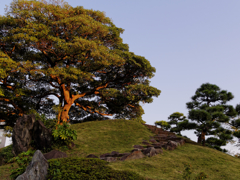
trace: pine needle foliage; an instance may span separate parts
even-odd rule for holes
[[[123,43],[120,35],[124,30],[115,26],[111,20],[103,12],[99,11],[85,9],[81,6],[73,7],[62,0],[53,0],[49,1],[43,0],[36,1],[14,0],[7,11],[6,16],[0,17],[0,49],[6,54],[15,62],[21,62],[30,89],[34,92],[31,98],[38,112],[48,109],[50,105],[54,106],[51,100],[47,99],[50,96],[55,96],[58,100],[61,110],[58,115],[58,123],[66,122],[70,120],[81,120],[92,117],[102,119],[106,116],[112,116],[116,118],[134,118],[141,122],[141,116],[144,112],[139,102],[150,103],[160,94],[160,90],[151,86],[149,79],[154,76],[155,70],[148,60],[129,51],[128,45]]]

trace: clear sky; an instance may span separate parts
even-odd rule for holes
[[[149,124],[153,125],[156,120],[167,120],[170,114],[174,112],[182,112],[186,117],[188,114],[186,104],[195,93],[196,89],[200,87],[203,83],[208,83],[215,84],[222,89],[233,93],[234,99],[228,103],[235,107],[240,101],[240,33],[240,0],[234,0],[229,1],[223,0],[194,0],[175,1],[153,0],[148,1],[144,0],[123,0],[119,1],[107,0],[64,0],[72,6],[82,6],[87,9],[99,10],[105,12],[107,16],[111,18],[116,26],[125,29],[122,35],[123,41],[129,45],[131,51],[138,55],[144,56],[156,69],[155,77],[151,79],[151,85],[162,91],[159,97],[154,99],[153,103],[142,105],[145,112],[143,119]],[[0,15],[4,15],[4,6],[10,4],[11,0],[1,1],[0,11]],[[194,140],[197,139],[191,131],[186,134]]]

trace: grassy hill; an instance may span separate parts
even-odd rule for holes
[[[146,157],[141,159],[109,163],[109,166],[117,170],[129,170],[135,172],[144,177],[157,180],[171,180],[182,179],[184,168],[184,163],[190,163],[193,173],[195,177],[198,173],[203,172],[208,175],[208,180],[235,180],[240,179],[240,159],[231,156],[213,149],[189,143],[185,144],[172,151],[163,150],[163,154],[159,154],[153,157]],[[137,144],[141,145],[142,140],[148,140],[150,135],[151,136],[155,135],[149,131],[146,127],[136,122],[124,120],[106,120],[104,121],[98,121],[81,123],[72,125],[71,128],[77,131],[78,139],[74,142],[76,146],[73,150],[63,149],[70,157],[85,157],[89,154],[94,154],[98,156],[104,153],[109,153],[113,151],[117,151],[121,153],[126,152],[130,152],[133,148],[132,146]],[[1,179],[9,179],[10,171],[9,169],[10,165],[0,166],[0,171]]]

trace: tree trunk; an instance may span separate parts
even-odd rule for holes
[[[71,107],[74,102],[74,100],[70,95],[69,88],[65,88],[65,87],[64,83],[61,87],[62,87],[62,89],[64,97],[64,105],[58,115],[58,124],[62,125],[64,121],[65,122],[68,122],[69,120],[69,116],[68,114]]]
[[[198,135],[198,143],[200,144],[202,140],[201,139],[201,135],[202,134]]]
[[[198,143],[203,145],[204,147],[205,145],[205,137],[206,133],[202,131],[200,135],[198,137]]]
[[[64,122],[68,122],[69,120],[69,115],[68,114],[71,107],[72,103],[70,103],[65,105],[64,105],[63,109],[61,113],[61,117],[60,120],[61,118],[61,123]]]

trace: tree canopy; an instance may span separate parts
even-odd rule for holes
[[[4,78],[10,81],[17,81],[19,86],[18,91],[22,88],[29,93],[22,94],[22,102],[32,105],[28,109],[34,108],[39,112],[47,113],[54,105],[53,100],[49,97],[54,96],[59,100],[55,107],[58,112],[58,123],[66,122],[71,119],[78,120],[82,120],[85,118],[104,118],[107,116],[113,116],[116,118],[136,119],[141,121],[141,116],[144,112],[139,102],[150,103],[153,101],[153,97],[157,97],[161,91],[151,86],[149,79],[153,77],[156,70],[151,65],[148,60],[129,51],[128,45],[123,43],[120,35],[124,30],[115,26],[110,19],[103,12],[84,9],[82,6],[72,7],[62,0],[44,1],[46,0],[32,1],[16,0],[12,2],[5,16],[0,17],[0,49],[9,59],[14,64],[19,63],[20,70],[16,71],[20,73],[23,80],[17,76],[8,75],[4,72],[0,72],[3,78],[1,81],[0,98],[9,98],[7,94],[3,94]],[[12,72],[18,68],[11,67]]]
[[[196,134],[198,138],[198,143],[202,144],[203,146],[207,145],[214,148],[223,151],[220,147],[226,145],[227,141],[232,140],[234,134],[236,137],[240,137],[240,132],[238,129],[240,126],[240,119],[235,120],[232,118],[235,118],[237,114],[240,114],[240,107],[238,104],[235,109],[233,106],[227,104],[228,101],[232,100],[234,96],[233,96],[231,92],[227,92],[226,90],[221,90],[217,85],[206,83],[200,86],[196,91],[194,96],[191,97],[192,101],[185,104],[189,110],[188,119],[182,113],[176,112],[169,116],[169,121],[164,121],[164,123],[159,121],[155,122],[156,125],[164,126],[162,127],[166,128],[171,130],[169,131],[175,132],[181,135],[181,131],[186,130],[194,129]],[[226,127],[227,125],[230,125],[236,129],[234,133]],[[209,137],[205,140],[207,135]]]
[[[231,121],[229,120],[237,115],[236,110],[230,105],[225,104],[234,98],[231,92],[227,92],[226,90],[221,90],[217,85],[206,83],[201,85],[201,87],[197,89],[194,96],[191,97],[192,101],[187,103],[187,108],[189,109],[189,113],[188,118],[192,120],[196,124],[195,132],[198,137],[198,142],[204,145],[206,144],[209,146],[219,150],[223,150],[219,147],[226,145],[227,141],[232,139],[232,131],[227,129],[224,125],[225,125]],[[206,140],[205,139],[205,135],[213,135]]]

